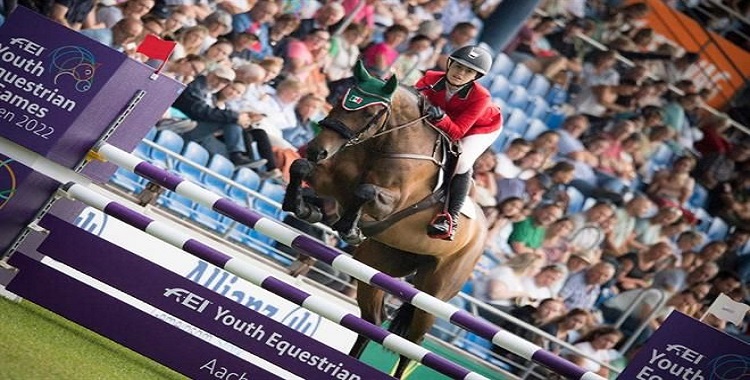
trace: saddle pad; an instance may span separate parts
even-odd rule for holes
[[[467,196],[463,205],[460,212],[465,216],[470,219],[476,219],[477,217],[477,209],[476,204],[472,198],[468,196]]]

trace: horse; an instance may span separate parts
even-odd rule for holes
[[[461,215],[459,228],[453,241],[430,239],[425,231],[432,218],[444,208],[438,181],[450,175],[443,172],[443,156],[448,156],[452,145],[445,135],[424,119],[424,101],[418,93],[405,87],[400,87],[395,76],[386,81],[370,76],[360,62],[354,69],[355,83],[320,123],[322,131],[307,144],[306,157],[293,162],[290,172],[291,176],[283,204],[284,209],[309,222],[326,221],[348,241],[358,243],[353,254],[355,259],[393,277],[413,276],[412,284],[418,289],[444,301],[453,298],[468,279],[482,253],[487,230],[482,212],[473,201],[466,202],[471,218]],[[390,331],[418,344],[434,323],[435,317],[405,302],[397,311],[389,326]],[[356,297],[362,318],[380,326],[385,317],[384,290],[359,282]],[[410,364],[408,358],[400,356],[392,374],[400,379]],[[359,336],[349,354],[358,359],[368,342],[367,338]],[[337,220],[324,210],[323,198],[334,199],[339,216]],[[310,188],[302,187],[306,181]]]

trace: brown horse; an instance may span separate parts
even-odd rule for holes
[[[359,64],[355,70],[356,83],[321,123],[323,130],[307,146],[307,160],[301,158],[292,165],[292,176],[284,202],[284,209],[315,223],[325,218],[319,203],[307,202],[300,186],[304,180],[321,196],[331,197],[337,201],[342,216],[333,226],[345,236],[356,241],[361,228],[367,238],[355,249],[354,258],[393,277],[403,277],[414,274],[413,283],[416,288],[444,301],[453,298],[469,278],[478,259],[482,253],[486,230],[485,221],[479,208],[472,202],[466,202],[473,210],[473,218],[462,216],[454,241],[430,239],[426,234],[426,226],[443,205],[433,193],[439,181],[442,154],[450,145],[442,134],[423,119],[421,96],[407,89],[399,87],[395,78],[385,82],[371,76]],[[390,324],[390,331],[419,344],[434,323],[435,317],[404,302]],[[384,315],[384,291],[360,282],[357,289],[357,301],[365,320],[380,325]],[[360,335],[350,353],[358,358],[369,340]],[[410,361],[401,356],[394,375],[401,377]]]

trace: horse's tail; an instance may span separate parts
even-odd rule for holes
[[[413,319],[416,308],[410,303],[404,302],[397,310],[395,315],[391,321],[388,328],[390,332],[402,337],[404,337],[408,330]]]

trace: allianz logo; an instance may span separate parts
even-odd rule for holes
[[[200,285],[279,322],[299,332],[309,336],[313,336],[321,324],[321,317],[301,307],[297,307],[291,310],[285,305],[277,305],[270,301],[251,294],[242,288],[244,283],[236,276],[220,268],[213,266],[202,260],[198,260],[196,266],[184,277]]]

